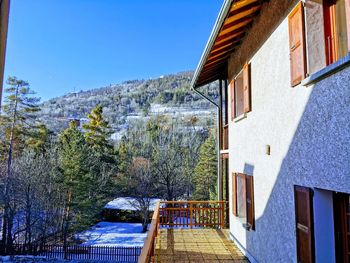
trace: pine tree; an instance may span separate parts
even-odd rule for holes
[[[84,137],[90,148],[90,155],[94,156],[90,165],[91,175],[96,183],[96,185],[101,187],[95,192],[97,200],[100,203],[104,202],[111,194],[115,189],[115,180],[117,173],[116,155],[110,140],[110,137],[112,133],[108,123],[103,116],[103,108],[101,105],[97,105],[88,116],[89,122],[83,125],[83,129],[85,130]]]
[[[217,170],[217,164],[216,145],[213,133],[211,133],[207,139],[200,148],[199,159],[198,163],[195,168],[194,172],[193,181],[195,190],[193,196],[195,200],[212,200],[215,198],[216,194]]]
[[[103,117],[103,108],[101,105],[97,105],[88,115],[89,123],[83,125],[83,129],[86,130],[85,137],[87,142],[94,148],[98,151],[103,153],[110,152],[113,148],[110,143],[109,139],[111,135],[110,128],[108,123]]]
[[[76,228],[84,222],[86,221],[86,217],[90,217],[90,209],[94,207],[92,205],[88,206],[87,203],[91,203],[90,189],[92,189],[94,183],[91,179],[89,167],[90,156],[89,155],[89,148],[86,142],[83,134],[76,126],[75,122],[71,122],[69,127],[59,135],[59,161],[60,167],[63,173],[62,184],[66,193],[66,205],[64,215],[64,219],[63,240],[66,244],[68,234],[72,229]]]
[[[9,77],[7,81],[8,87],[4,90],[7,94],[0,118],[0,127],[2,135],[0,139],[0,161],[6,162],[7,166],[5,178],[6,178],[4,186],[4,198],[3,202],[4,208],[2,230],[2,241],[6,248],[12,247],[12,235],[13,215],[11,215],[11,209],[9,193],[9,186],[12,175],[12,166],[13,158],[23,151],[29,141],[34,138],[34,134],[37,128],[35,113],[39,111],[38,103],[41,99],[31,96],[35,93],[30,90],[28,81],[19,80],[15,77]]]

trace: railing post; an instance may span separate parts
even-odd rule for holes
[[[193,226],[193,206],[191,202],[190,204],[190,226],[191,230]]]
[[[221,201],[220,203],[221,211],[221,229],[225,228],[224,227],[224,210],[225,212],[224,202]]]

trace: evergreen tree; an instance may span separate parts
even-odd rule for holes
[[[3,201],[4,210],[3,214],[2,235],[2,241],[6,249],[12,246],[12,237],[13,213],[11,216],[11,211],[16,204],[10,200],[9,186],[11,179],[13,158],[21,153],[29,141],[35,138],[34,134],[37,128],[37,124],[35,118],[35,113],[39,111],[38,103],[41,99],[31,96],[35,93],[30,90],[28,81],[19,80],[15,77],[9,77],[7,81],[8,87],[4,90],[7,94],[0,118],[0,128],[2,136],[0,138],[0,162],[6,162],[6,170],[4,186]]]
[[[103,116],[103,109],[101,105],[97,105],[88,115],[89,123],[82,125],[85,131],[84,135],[85,139],[89,146],[90,154],[94,156],[90,165],[90,173],[96,183],[96,187],[101,187],[94,192],[98,201],[100,202],[109,201],[105,199],[110,197],[115,190],[115,180],[117,173],[116,155],[110,140],[110,137],[112,133],[108,123]]]
[[[207,139],[200,148],[199,159],[194,171],[193,181],[194,185],[194,192],[193,196],[195,200],[211,200],[215,199],[216,195],[217,170],[217,164],[216,145],[213,133],[211,133]]]
[[[9,77],[7,81],[8,86],[5,90],[6,95],[0,118],[0,125],[3,136],[0,139],[1,151],[2,160],[6,159],[8,163],[8,169],[10,169],[12,158],[20,153],[25,147],[29,141],[33,141],[39,125],[36,121],[35,113],[40,110],[38,104],[41,98],[33,97],[34,93],[29,87],[29,83],[23,80],[19,80],[15,77]]]
[[[86,130],[85,135],[86,141],[100,152],[110,152],[113,147],[111,145],[109,141],[111,134],[109,125],[107,121],[103,117],[103,108],[101,105],[97,105],[88,115],[89,123],[83,125],[83,129]]]
[[[84,225],[95,216],[94,211],[95,213],[94,199],[92,195],[95,182],[94,182],[89,169],[91,158],[88,145],[85,140],[83,133],[77,129],[75,122],[71,122],[69,127],[59,135],[59,164],[63,175],[62,180],[62,184],[66,193],[66,202],[64,216],[63,241],[66,243],[69,232]]]

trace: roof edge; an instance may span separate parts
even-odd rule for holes
[[[226,18],[232,4],[235,0],[225,0],[221,8],[218,16],[215,23],[210,35],[209,40],[208,40],[199,62],[199,63],[196,69],[193,77],[191,83],[191,87],[194,89],[199,87],[196,85],[199,75],[208,56],[215,40],[220,30],[223,23]]]

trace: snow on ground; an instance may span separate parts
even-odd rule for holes
[[[138,223],[120,223],[104,222],[100,222],[83,233],[77,234],[77,238],[81,239],[86,241],[82,245],[97,246],[107,246],[138,247],[142,247],[146,238],[147,232],[142,234],[142,224]]]
[[[119,197],[110,202],[106,204],[104,208],[109,209],[127,210],[132,211],[137,211],[139,206],[137,201],[136,200],[136,199],[129,197]],[[151,199],[150,202],[150,211],[154,211],[157,202],[162,201],[159,199]]]

